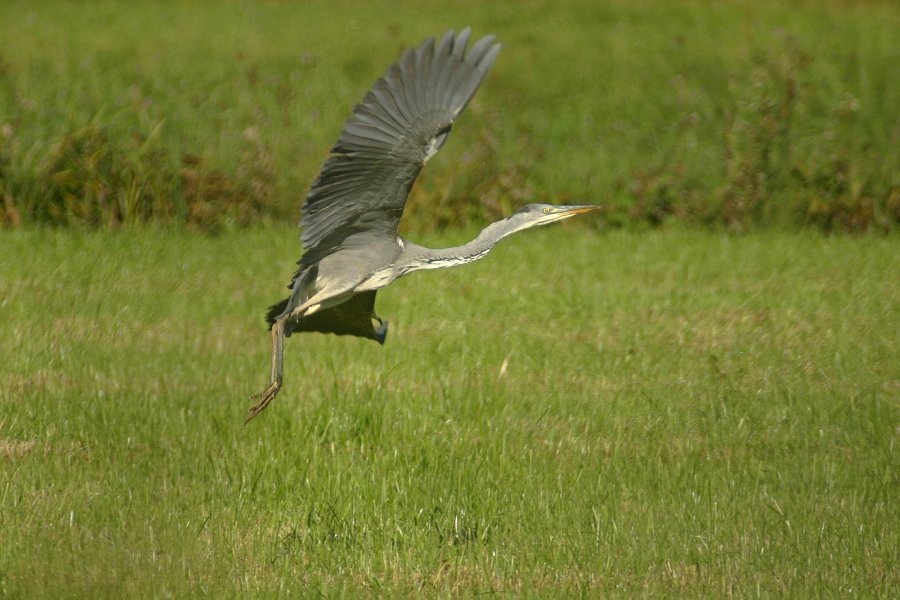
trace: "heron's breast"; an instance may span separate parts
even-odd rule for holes
[[[396,268],[390,268],[380,269],[376,271],[355,288],[358,291],[366,291],[379,289],[386,286],[394,280],[401,276],[404,273]]]

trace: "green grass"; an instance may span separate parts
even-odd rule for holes
[[[679,221],[745,230],[776,222],[838,230],[893,230],[900,222],[900,43],[900,10],[897,2],[752,2],[658,1],[390,2],[62,2],[0,2],[0,224],[57,223],[109,227],[147,219],[210,228],[296,218],[298,206],[351,109],[402,50],[451,27],[473,26],[476,36],[493,31],[505,47],[485,85],[461,119],[441,157],[431,162],[411,202],[430,207],[411,216],[410,226],[419,230],[495,217],[532,198],[604,202],[609,222],[620,224]]]
[[[0,410],[0,595],[12,597],[477,596],[897,596],[900,582],[897,437],[900,420],[900,249],[897,238],[754,231],[763,225],[801,225],[833,230],[895,230],[900,222],[900,49],[900,10],[892,2],[457,2],[453,3],[257,2],[77,3],[0,3],[0,227]],[[592,231],[597,218],[508,239],[483,263],[403,279],[379,295],[378,312],[392,321],[387,343],[301,334],[286,343],[286,388],[261,418],[242,427],[246,398],[266,385],[269,341],[261,316],[283,294],[299,249],[295,230],[271,224],[291,220],[350,109],[405,46],[466,23],[505,44],[493,73],[413,192],[404,229],[419,232],[482,222],[532,200],[603,202],[611,225],[688,223],[753,232],[740,237],[670,227],[649,233]],[[429,235],[432,246],[457,243],[473,232],[451,229]],[[217,236],[190,234],[170,224],[221,231]],[[42,224],[75,225],[68,231],[40,228]]]
[[[379,294],[378,311],[392,322],[387,344],[315,334],[293,336],[286,345],[286,387],[268,411],[244,428],[246,397],[266,384],[269,341],[261,318],[266,306],[281,295],[299,246],[294,229],[258,228],[213,237],[131,229],[112,234],[34,230],[5,232],[0,244],[0,596],[21,597],[455,596],[783,596],[896,597],[898,593],[898,481],[900,250],[896,238],[761,233],[740,237],[681,231],[595,234],[586,228],[561,226],[505,240],[485,261],[454,270],[409,276]],[[434,245],[459,242],[461,232],[421,240]]]

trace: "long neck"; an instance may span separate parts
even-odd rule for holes
[[[398,262],[405,272],[418,270],[442,268],[455,266],[475,261],[480,259],[487,255],[497,242],[509,235],[523,228],[520,224],[510,219],[505,219],[491,224],[484,228],[475,239],[463,245],[439,249],[426,248],[404,240],[404,247]]]

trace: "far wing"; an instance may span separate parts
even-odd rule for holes
[[[342,247],[347,238],[361,233],[395,237],[410,188],[426,161],[443,145],[453,123],[479,87],[500,49],[493,36],[483,37],[466,52],[470,31],[467,27],[457,35],[451,30],[437,43],[431,37],[417,48],[405,50],[398,63],[393,64],[354,110],[304,203],[301,224],[305,252],[300,262],[301,269]]]
[[[381,321],[374,312],[374,304],[376,291],[367,291],[355,295],[343,303],[338,305],[317,311],[310,315],[305,316],[291,327],[291,331],[315,331],[340,335],[352,335],[371,339],[383,344],[387,330],[387,323]],[[373,321],[378,321],[379,325],[376,329]]]

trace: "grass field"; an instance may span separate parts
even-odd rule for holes
[[[264,415],[243,427],[246,397],[266,384],[269,341],[262,320],[263,309],[282,294],[298,247],[295,229],[260,228],[212,237],[141,229],[110,234],[35,230],[7,231],[0,239],[0,593],[9,597],[219,597],[532,595],[536,597],[638,595],[897,597],[900,580],[898,485],[900,246],[896,238],[761,233],[740,237],[682,231],[598,234],[582,226],[563,226],[508,239],[486,260],[460,269],[409,276],[380,294],[377,310],[392,321],[387,344],[313,334],[291,337],[286,348],[286,388]],[[462,231],[419,240],[435,245],[457,243],[467,235]]]
[[[607,221],[624,224],[681,221],[744,230],[771,224],[809,225],[830,230],[894,230],[900,223],[900,9],[897,2],[803,1],[730,2],[645,0],[481,2],[310,1],[306,2],[46,2],[0,2],[0,224],[59,223],[105,228],[151,219],[210,229],[296,217],[297,207],[350,111],[402,49],[452,28],[471,25],[476,36],[493,32],[504,46],[494,69],[411,197],[413,205],[430,207],[410,216],[410,227],[421,229],[494,218],[533,197],[576,202],[605,198]]]
[[[22,598],[109,597],[663,597],[898,597],[900,593],[900,464],[900,238],[900,10],[895,2],[542,1],[502,2],[70,2],[0,2],[0,597]],[[604,203],[604,213],[504,241],[487,260],[448,272],[414,274],[379,294],[377,311],[392,322],[386,345],[308,333],[287,340],[285,389],[261,418],[242,426],[249,396],[267,383],[269,340],[262,318],[267,306],[282,297],[299,252],[297,209],[351,108],[403,48],[467,24],[505,44],[496,67],[412,192],[402,231],[430,246],[457,245],[488,220],[532,201]],[[856,237],[815,231],[888,232]]]

